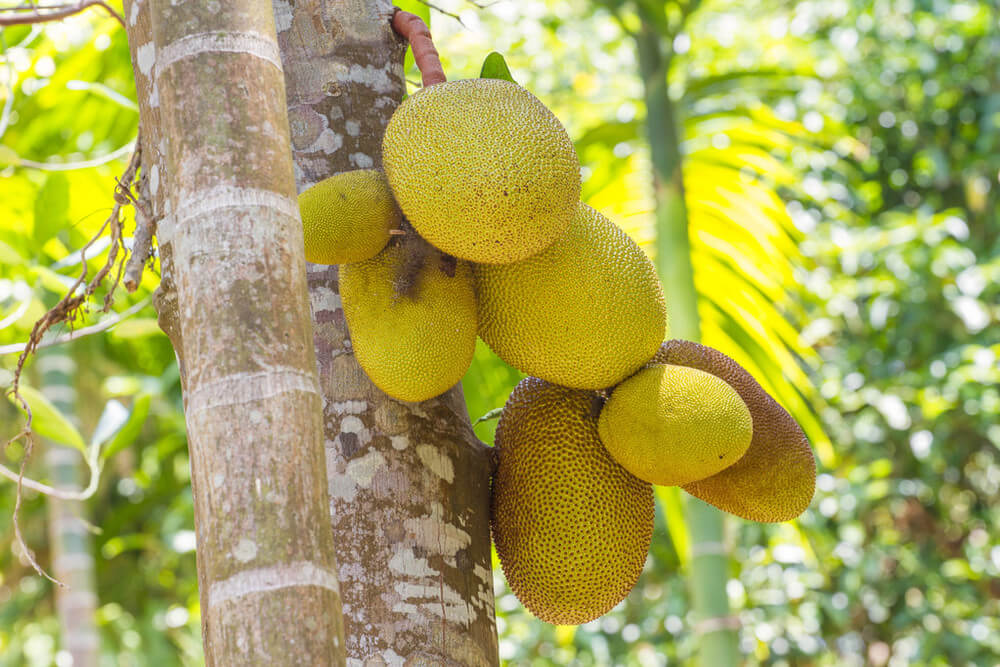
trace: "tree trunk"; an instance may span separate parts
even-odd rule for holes
[[[198,544],[198,570],[205,655],[207,665],[343,665],[343,631],[332,534],[328,527],[321,408],[306,291],[301,226],[297,210],[281,69],[270,3],[251,0],[200,3],[145,0],[125,3],[140,105],[146,179],[159,219],[157,232],[164,275],[158,306],[164,329],[172,338],[182,371]]]
[[[700,335],[696,290],[694,285],[683,183],[682,162],[676,109],[668,93],[669,58],[664,54],[661,36],[645,15],[636,39],[647,110],[647,127],[653,167],[657,239],[657,267],[668,297],[671,337],[699,341]],[[736,632],[736,619],[730,615],[726,589],[728,556],[724,541],[724,513],[694,497],[685,496],[685,513],[690,539],[690,587],[694,609],[699,619],[695,629],[699,636],[699,663],[708,667],[726,667],[740,664]]]
[[[322,395],[329,488],[345,619],[347,656],[351,665],[498,665],[488,521],[490,453],[473,435],[460,386],[433,400],[414,405],[393,400],[375,388],[356,362],[341,309],[336,266],[308,265],[308,277]],[[402,65],[405,47],[388,26],[393,6],[386,0],[296,1],[275,0],[274,7],[285,77],[297,182],[300,191],[332,174],[353,169],[381,167],[381,139],[386,125],[405,90]]]
[[[57,609],[60,626],[60,649],[71,655],[73,667],[97,667],[100,655],[99,635],[96,626],[97,601],[92,542],[85,517],[86,506],[85,502],[48,498],[47,503],[53,577],[67,585],[56,589]],[[71,418],[76,412],[76,391],[73,380],[77,368],[74,360],[64,346],[40,351],[37,368],[41,375],[40,389],[64,415]],[[80,452],[73,448],[46,441],[45,460],[54,489],[78,491],[85,482]]]

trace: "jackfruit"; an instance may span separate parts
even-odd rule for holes
[[[387,178],[404,213],[419,234],[442,251],[463,259],[486,263],[506,263],[535,255],[554,241],[570,223],[580,192],[579,162],[572,141],[559,121],[535,96],[516,84],[498,79],[476,79],[440,83],[420,89],[398,106],[388,124],[383,140],[383,160]]]
[[[771,397],[745,369],[729,357],[714,349],[690,341],[672,340],[662,345],[651,362],[680,365],[698,369],[719,377],[733,387],[748,407],[753,421],[753,433],[750,446],[741,459],[731,466],[714,475],[683,486],[685,491],[725,511],[749,520],[764,522],[778,522],[790,520],[801,514],[810,503],[814,493],[816,472],[815,459],[805,434],[791,415]]]
[[[617,464],[600,443],[594,409],[595,393],[560,387],[530,376],[519,383],[505,405],[496,432],[497,465],[491,499],[491,527],[496,550],[509,585],[523,605],[541,620],[555,624],[581,624],[603,615],[624,598],[633,587],[643,567],[651,539],[654,517],[653,489]]]
[[[378,254],[387,244],[391,230],[400,227],[401,213],[394,200],[384,174],[376,170],[357,170],[336,174],[323,180],[302,192],[298,199],[302,219],[306,261],[320,264],[344,264],[366,260]]]
[[[672,365],[656,365],[641,370],[617,386],[601,411],[598,424],[601,440],[614,459],[630,472],[645,481],[662,486],[682,485],[711,476],[733,464],[743,456],[751,442],[753,427],[750,411],[737,392],[723,380],[709,373],[689,367]]]
[[[414,268],[408,265],[408,244],[394,242],[373,258],[341,267],[339,277],[343,310],[357,361],[376,386],[390,396],[403,401],[415,402],[429,399],[446,391],[460,380],[471,363],[476,340],[476,303],[469,263],[444,257],[432,248],[411,278],[404,275]],[[414,282],[401,290],[400,279]]]
[[[502,360],[526,373],[569,388],[598,389],[616,384],[639,369],[657,350],[667,330],[665,302],[654,265],[630,237],[597,211],[581,203],[567,231],[546,250],[524,261],[502,265],[476,265],[474,269],[480,308],[479,335]]]

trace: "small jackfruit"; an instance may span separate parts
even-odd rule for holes
[[[672,364],[699,369],[720,378],[733,387],[748,407],[753,421],[753,433],[750,446],[741,459],[731,466],[714,475],[683,486],[685,491],[725,511],[749,520],[764,522],[777,522],[790,520],[802,513],[809,504],[814,494],[816,471],[815,459],[805,434],[792,416],[770,396],[744,368],[719,351],[690,341],[672,340],[664,343],[653,359],[653,363]]]
[[[601,441],[618,463],[642,480],[662,486],[684,485],[713,475],[733,464],[743,456],[751,442],[753,423],[749,409],[736,391],[722,379],[703,371],[683,366],[655,365],[640,371],[617,386],[601,411],[598,424]]]
[[[568,229],[555,243],[534,257],[506,265],[476,265],[474,269],[480,306],[479,335],[503,361],[526,373],[563,386],[580,389],[598,389],[614,385],[640,368],[656,352],[665,335],[667,326],[663,293],[653,264],[631,238],[604,216],[581,202]]]
[[[357,170],[336,174],[323,180],[302,192],[298,198],[302,220],[306,261],[320,264],[345,264],[369,259],[379,253],[387,244],[391,230],[400,227],[401,213],[394,200],[384,174],[376,170]]]
[[[539,253],[561,234],[573,215],[580,192],[579,162],[572,142],[560,122],[535,96],[516,84],[498,79],[475,79],[441,83],[418,90],[397,108],[388,124],[383,141],[383,160],[387,178],[404,213],[419,234],[444,252],[463,259],[486,263],[507,263]]]
[[[443,393],[459,381],[470,365],[475,346],[476,330],[476,303],[470,266],[465,262],[443,257],[433,250],[417,268],[413,284],[400,290],[399,280],[413,268],[408,265],[407,244],[391,244],[373,258],[341,267],[339,277],[343,310],[357,361],[376,386],[389,395],[400,400],[413,402],[426,400]]]
[[[498,467],[493,480],[491,520],[493,538],[504,573],[517,598],[537,617],[552,624],[582,624],[602,615],[623,599],[633,587],[642,569],[651,539],[654,517],[652,487],[629,473],[614,461],[600,443],[593,408],[595,393],[568,389],[529,376],[516,386],[505,406],[496,431]]]

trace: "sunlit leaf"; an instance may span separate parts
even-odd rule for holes
[[[68,225],[67,211],[69,206],[69,180],[65,174],[56,172],[49,174],[39,192],[35,201],[34,239],[39,248],[49,239]]]
[[[31,387],[21,384],[19,388],[19,392],[28,404],[32,414],[31,428],[36,433],[55,442],[71,446],[86,454],[86,447],[83,436],[67,417],[40,392]],[[10,393],[7,398],[23,413],[23,409]]]
[[[122,340],[143,338],[151,336],[163,336],[165,335],[160,327],[156,318],[130,317],[113,326],[111,330],[111,337],[115,340]]]

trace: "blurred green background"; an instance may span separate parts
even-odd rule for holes
[[[816,498],[799,520],[775,526],[728,519],[728,598],[741,623],[738,640],[748,665],[1000,665],[1000,50],[1000,13],[990,1],[900,0],[696,1],[668,6],[659,30],[669,60],[668,91],[677,111],[702,341],[738,359],[801,422],[815,448],[819,469]],[[104,450],[98,491],[82,508],[91,528],[103,665],[199,664],[201,659],[191,494],[179,383],[173,353],[147,301],[158,279],[149,272],[136,295],[116,294],[114,311],[141,308],[112,329],[59,348],[77,361],[73,382],[66,424],[51,416],[51,438]],[[125,31],[104,13],[94,11],[59,23],[2,29],[0,50],[0,385],[5,386],[33,322],[63,294],[81,268],[78,250],[105,220],[138,123]],[[576,141],[584,173],[583,199],[616,221],[654,256],[655,219],[644,93],[633,34],[641,25],[633,2],[502,1],[480,8],[465,0],[439,0],[436,12],[416,2],[398,3],[429,18],[449,78],[474,78],[489,50],[503,52],[515,78],[550,106]],[[628,599],[602,618],[577,628],[547,626],[527,614],[496,574],[501,657],[516,665],[663,665],[689,662],[697,642],[686,579],[690,549],[684,527],[675,521],[678,493],[662,492],[653,546],[643,575]],[[0,482],[0,665],[61,665],[53,589],[13,547],[14,483]],[[502,404],[520,376],[481,347],[465,380],[472,419]],[[43,565],[50,563],[46,499],[28,489],[20,515],[25,538]],[[0,406],[0,438],[16,434],[21,416],[6,400]],[[49,479],[43,450],[34,452],[28,476]],[[77,326],[101,322],[101,290]],[[5,451],[3,465],[16,468],[24,451],[16,443]],[[36,387],[52,383],[33,366],[25,378]],[[484,422],[476,432],[490,443],[495,422]],[[91,272],[104,261],[87,256]]]

